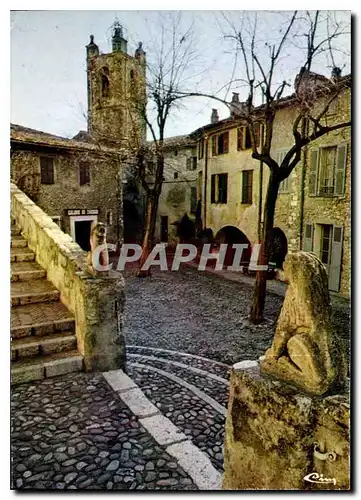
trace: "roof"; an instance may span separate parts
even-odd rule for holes
[[[193,147],[197,144],[196,143],[195,139],[194,139],[188,135],[177,135],[179,136],[174,136],[167,138],[166,137],[163,141],[163,145],[164,149],[182,148]],[[152,147],[154,145],[154,141],[148,141],[148,145]]]
[[[235,122],[240,119],[238,118],[229,117],[221,120],[215,123],[210,123],[203,126],[190,133],[189,136],[194,139],[201,134],[206,131],[216,129],[223,126],[226,127],[227,125],[231,126],[235,126]],[[283,97],[276,101],[274,101],[276,108],[281,108],[285,107],[290,106],[294,103],[297,95],[293,93],[289,95],[284,97]],[[339,82],[344,84],[346,88],[351,86],[351,74],[344,76],[340,78]],[[316,74],[312,73],[312,75],[315,75],[326,84],[331,82],[328,78],[321,75]],[[265,105],[263,104],[256,107],[254,111],[262,111],[262,109]],[[322,92],[326,89],[324,86],[317,91]]]
[[[11,124],[10,129],[10,136],[12,142],[59,148],[77,150],[87,150],[114,153],[118,153],[117,149],[101,146],[94,142],[85,142],[84,140],[70,139],[26,127],[16,124]],[[76,137],[80,135],[80,139],[85,138],[78,133]]]

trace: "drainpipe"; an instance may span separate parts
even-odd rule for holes
[[[203,181],[204,187],[204,203],[203,222],[203,228],[204,230],[207,226],[206,222],[207,212],[207,187],[208,167],[208,136],[204,136],[205,146],[205,155],[204,176],[204,183]]]
[[[262,211],[263,183],[263,163],[264,162],[260,161],[259,182],[259,196],[258,217],[258,241],[261,241],[261,227]]]
[[[305,196],[304,192],[305,186],[305,178],[306,174],[307,158],[308,146],[306,145],[303,150],[303,157],[301,174],[300,193],[300,212],[299,235],[299,249],[302,250],[303,234],[304,209],[304,202]],[[302,126],[302,132],[303,136],[308,135],[308,120],[304,119]]]

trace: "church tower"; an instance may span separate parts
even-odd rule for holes
[[[90,43],[86,46],[87,56],[88,102],[88,133],[96,140],[104,144],[126,148],[134,146],[146,138],[146,129],[144,120],[141,114],[146,102],[145,80],[146,76],[146,55],[140,43],[133,57],[127,53],[127,41],[124,37],[122,26],[116,21],[112,28],[112,52],[104,54],[99,53],[99,48],[94,42],[94,36],[90,35]]]

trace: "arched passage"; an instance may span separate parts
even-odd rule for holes
[[[225,226],[218,231],[215,237],[215,241],[217,245],[224,243],[228,245],[224,263],[225,266],[229,266],[232,265],[235,251],[232,247],[233,244],[246,244],[249,246],[243,251],[242,256],[241,265],[245,265],[248,266],[250,260],[251,252],[251,245],[249,240],[245,234],[240,230],[234,226]]]
[[[268,253],[269,257],[269,262],[277,268],[282,270],[283,265],[288,249],[287,239],[283,231],[279,227],[271,228],[268,239],[269,245]]]

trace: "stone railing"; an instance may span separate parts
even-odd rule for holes
[[[71,237],[61,231],[57,224],[22,192],[15,184],[11,183],[11,216],[15,221],[28,243],[29,248],[35,253],[36,261],[47,271],[47,279],[53,283],[60,293],[61,300],[75,317],[76,327],[76,334],[79,353],[84,356],[84,362],[87,371],[105,371],[125,367],[125,345],[122,327],[123,308],[125,299],[124,292],[124,279],[120,273],[113,271],[108,272],[103,275],[93,275],[87,264],[87,255]]]

